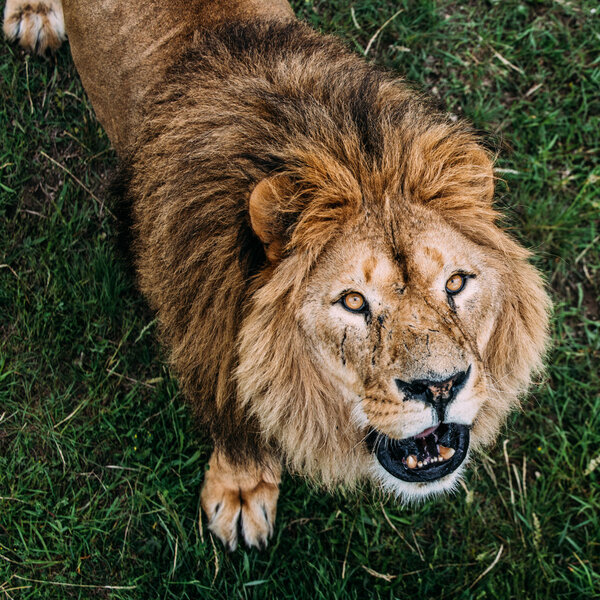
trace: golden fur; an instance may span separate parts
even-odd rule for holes
[[[407,499],[450,488],[457,481],[460,469],[437,482],[406,484],[384,472],[363,440],[371,428],[395,440],[415,436],[444,419],[470,427],[471,449],[493,442],[501,425],[540,366],[546,340],[549,303],[540,276],[528,262],[529,254],[498,226],[493,204],[494,180],[490,158],[466,123],[453,123],[400,80],[365,63],[332,38],[321,36],[297,21],[256,19],[199,30],[171,66],[161,65],[161,79],[143,105],[144,118],[136,126],[136,136],[121,144],[124,202],[131,207],[133,250],[140,288],[159,317],[161,335],[190,406],[210,430],[216,446],[201,498],[213,532],[234,548],[239,518],[246,543],[260,545],[272,531],[280,462],[327,486],[369,478]],[[446,378],[459,371],[469,374],[464,388],[441,414],[401,390],[405,382]],[[339,301],[348,289],[367,297],[370,310],[353,315]],[[469,274],[465,290],[455,296],[444,292],[445,281],[457,272]]]

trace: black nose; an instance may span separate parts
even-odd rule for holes
[[[422,401],[432,406],[436,412],[441,423],[444,419],[444,416],[447,405],[453,400],[459,390],[463,388],[470,374],[471,366],[467,370],[458,372],[454,374],[449,378],[419,379],[409,382],[405,382],[399,379],[395,380],[399,390],[405,394],[406,399]]]

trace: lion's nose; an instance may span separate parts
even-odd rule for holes
[[[451,376],[446,378],[417,379],[407,382],[397,379],[396,384],[400,391],[403,392],[407,399],[422,401],[432,406],[436,412],[441,423],[444,419],[444,416],[447,405],[454,399],[459,390],[463,388],[470,374],[471,366],[467,370],[457,372]]]

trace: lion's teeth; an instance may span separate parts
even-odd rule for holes
[[[423,462],[421,461],[420,460],[417,464],[417,465],[420,469],[423,465]]]
[[[417,459],[415,455],[409,455],[406,459],[406,463],[408,468],[413,469],[417,466]]]
[[[447,460],[451,458],[455,453],[455,449],[442,446],[439,446],[439,450],[440,454],[444,460]]]

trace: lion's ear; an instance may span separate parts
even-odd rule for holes
[[[264,245],[267,258],[271,262],[277,262],[281,256],[284,246],[285,226],[282,217],[282,207],[283,199],[289,194],[290,182],[288,177],[281,175],[275,175],[264,179],[258,183],[250,195],[249,204],[249,214],[251,226],[254,232]]]

